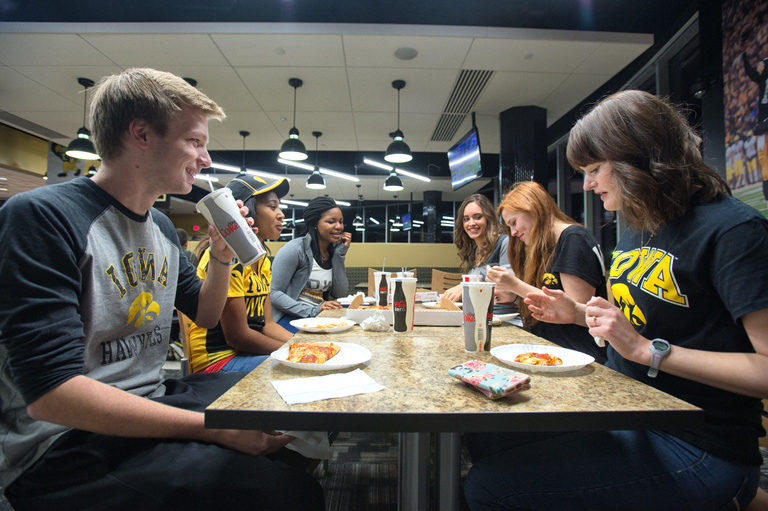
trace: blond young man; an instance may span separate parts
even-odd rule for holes
[[[323,509],[322,490],[302,471],[264,456],[281,450],[293,438],[264,432],[204,429],[202,410],[243,375],[207,375],[181,380],[164,380],[163,368],[174,306],[200,324],[216,326],[227,296],[229,266],[213,265],[204,283],[196,277],[194,268],[183,255],[171,221],[151,207],[160,194],[190,192],[196,174],[212,163],[206,149],[209,118],[222,119],[225,114],[212,100],[177,76],[150,69],[132,69],[103,79],[95,88],[90,111],[95,142],[103,165],[92,179],[82,178],[16,195],[0,209],[0,232],[4,240],[0,269],[5,276],[0,285],[0,411],[0,482],[15,510],[38,509]],[[234,256],[212,227],[212,252],[219,261],[231,261]]]

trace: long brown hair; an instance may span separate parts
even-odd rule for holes
[[[606,161],[611,164],[615,180],[621,194],[620,207],[629,226],[654,233],[661,224],[666,224],[686,213],[693,203],[708,203],[719,194],[731,194],[726,182],[704,162],[700,149],[701,140],[681,112],[665,100],[643,91],[629,90],[616,93],[599,102],[592,110],[579,120],[570,132],[567,150],[567,160],[577,170],[594,163]]]
[[[501,234],[501,226],[493,205],[489,199],[481,194],[472,194],[463,201],[456,215],[454,231],[454,241],[461,261],[460,270],[464,273],[468,272],[474,266],[477,261],[485,261],[493,253],[497,241]],[[483,239],[478,243],[471,239],[464,229],[463,224],[464,211],[470,203],[478,204],[486,221],[486,228]]]
[[[514,185],[502,200],[498,209],[500,215],[504,210],[514,213],[525,213],[531,217],[533,224],[528,237],[530,242],[526,245],[519,238],[510,236],[508,251],[510,266],[517,276],[528,284],[538,288],[554,255],[557,240],[553,226],[555,219],[571,225],[578,223],[560,210],[554,200],[541,185],[535,182],[519,182]],[[524,324],[530,326],[537,323],[522,300],[518,300]],[[504,228],[509,235],[509,228],[505,223]]]

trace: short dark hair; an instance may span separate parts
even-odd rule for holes
[[[189,237],[187,232],[182,228],[177,228],[176,231],[179,241],[180,245],[184,246],[188,241]]]

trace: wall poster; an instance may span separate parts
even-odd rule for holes
[[[768,216],[768,91],[766,86],[768,82],[768,0],[725,0],[722,5],[723,47],[723,77],[724,85],[726,148],[726,178],[734,196]]]

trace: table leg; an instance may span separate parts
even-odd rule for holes
[[[426,511],[429,507],[429,475],[430,433],[399,433],[398,494],[398,511]]]
[[[437,479],[437,496],[438,504],[437,508],[441,511],[459,511],[461,456],[461,433],[438,433],[436,449],[437,457],[436,463]]]

